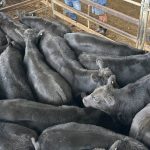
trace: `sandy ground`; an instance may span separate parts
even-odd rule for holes
[[[139,13],[140,11],[139,7],[137,7],[121,0],[108,0],[108,7],[112,8],[119,11],[131,16],[137,18],[139,17]],[[108,24],[109,24],[125,31],[131,34],[136,35],[137,33],[137,26],[134,25],[130,23],[124,21],[118,18],[111,15],[108,15]],[[107,35],[106,36],[116,41],[117,41],[129,44],[130,45],[135,46],[135,43],[130,40],[129,40],[114,33],[110,31],[107,31]],[[43,7],[40,5],[35,5],[33,6],[25,7],[20,9],[19,11],[25,10],[26,12],[34,10],[39,7]],[[7,0],[7,5],[11,5],[22,1],[24,0]],[[47,10],[43,10],[45,11],[39,13],[39,15],[45,17],[45,15],[50,17]],[[83,18],[79,18],[79,22],[80,22],[86,25],[88,23]],[[87,11],[87,6],[83,5],[82,6],[82,11],[86,13]],[[96,29],[94,24],[91,24],[91,28],[95,30]],[[81,31],[78,28],[74,27],[73,30],[76,31]],[[62,12],[62,9],[60,8],[56,8],[61,12]],[[136,0],[134,1],[141,2],[141,0],[140,0]],[[91,14],[94,17],[98,17],[96,16],[95,16]],[[12,14],[12,12],[9,13]],[[15,14],[14,11],[13,13]],[[64,0],[60,0],[62,1]]]

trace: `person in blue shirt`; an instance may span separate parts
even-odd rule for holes
[[[64,0],[65,4],[66,4],[71,7],[72,7],[77,10],[80,11],[81,11],[81,5],[80,0]],[[77,15],[67,10],[64,10],[64,13],[72,19],[76,21],[77,19]]]
[[[107,13],[106,15],[105,11],[98,9],[94,7],[92,7],[92,13],[99,16],[99,18],[98,16],[99,20],[105,23],[107,22]],[[92,1],[101,5],[106,6],[107,2],[107,0],[92,0]],[[107,30],[107,29],[104,28],[100,26],[97,27],[97,32],[101,32],[100,33],[105,35]]]

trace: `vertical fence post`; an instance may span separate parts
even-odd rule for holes
[[[52,13],[52,16],[55,17],[54,10],[54,4],[53,0],[51,0]]]
[[[149,12],[148,10],[150,7],[150,0],[142,0],[141,3],[141,9],[140,13],[139,26],[138,32],[137,39],[136,47],[139,49],[143,49],[146,37],[147,25]]]
[[[90,15],[90,5],[88,5],[88,15]],[[88,28],[90,28],[90,23],[89,19],[87,20],[88,24]]]
[[[46,4],[45,15],[47,18],[48,16],[48,7],[49,9],[48,4],[48,0],[45,0]]]

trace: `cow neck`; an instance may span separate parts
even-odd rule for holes
[[[26,56],[29,52],[35,54],[33,55],[37,57],[34,58],[39,58],[40,55],[41,57],[41,55],[36,46],[35,41],[35,40],[29,38],[25,40],[26,46],[25,54]]]

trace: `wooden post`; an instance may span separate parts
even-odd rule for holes
[[[54,10],[54,4],[53,0],[51,0],[51,5],[52,11],[52,15],[55,19]]]
[[[90,5],[88,5],[88,15],[90,15]],[[90,28],[90,23],[89,19],[87,20],[88,24],[88,28]]]
[[[48,0],[45,0],[46,5],[45,12],[45,16],[48,17]]]
[[[140,14],[139,27],[138,31],[137,40],[136,47],[139,49],[143,49],[145,41],[147,28],[148,17],[149,15],[149,11],[148,11],[150,7],[150,0],[142,0],[141,5],[141,10]]]
[[[82,11],[80,12],[66,5],[60,0],[51,0],[52,14],[66,21],[75,25],[77,25],[84,30],[83,27],[84,29],[83,25],[82,28],[80,23],[76,24],[71,21],[68,21],[68,19],[65,20],[64,17],[67,17],[62,14],[57,12],[56,8],[53,7],[55,6],[59,6],[63,9],[66,9],[86,19],[87,20],[86,31],[88,31],[89,29],[90,33],[92,29],[90,29],[90,22],[94,23],[99,24],[103,27],[112,31],[120,35],[128,38],[135,42],[136,42],[136,46],[140,49],[142,49],[144,45],[146,37],[147,24],[149,11],[150,11],[150,0],[142,0],[141,4],[139,3],[134,3],[134,1],[130,0],[122,0],[137,6],[141,6],[140,20],[129,16],[112,9],[95,3],[89,0],[79,0],[83,3],[91,6],[88,6],[88,12],[86,13],[82,12]],[[96,8],[101,9],[105,11],[109,14],[113,14],[112,15],[139,26],[139,28],[137,36],[131,34],[108,24],[106,23],[104,23],[90,16],[90,7],[92,6]],[[47,0],[42,0],[42,2],[45,1]],[[94,32],[93,32],[94,34],[96,33]],[[49,4],[50,6],[50,3]],[[97,36],[97,33],[96,34]]]
[[[140,6],[142,5],[138,2],[136,2],[132,0],[122,0],[126,2],[127,2],[136,6]]]

